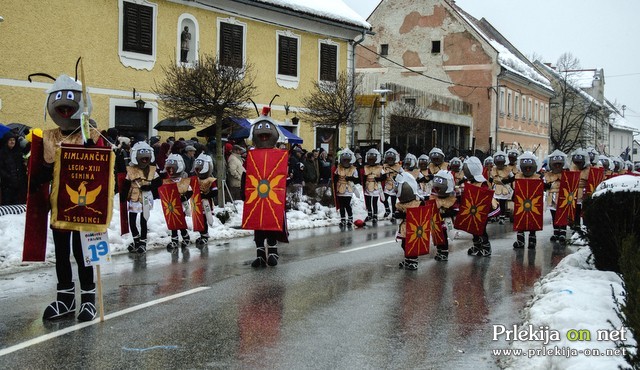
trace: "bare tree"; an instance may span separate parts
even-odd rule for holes
[[[405,150],[408,150],[410,146],[410,140],[424,134],[425,128],[424,121],[429,115],[427,110],[422,106],[397,101],[390,103],[388,113],[391,119],[390,121],[393,126],[394,131],[400,133],[402,137],[406,139]]]
[[[589,145],[589,137],[597,126],[603,119],[604,111],[601,104],[594,98],[581,89],[577,81],[577,71],[581,69],[579,60],[570,53],[563,53],[557,63],[557,74],[560,78],[552,79],[555,95],[551,100],[550,118],[552,123],[550,136],[553,148],[569,153],[577,148]]]
[[[156,85],[154,91],[159,97],[163,104],[163,110],[173,117],[195,121],[201,124],[209,123],[216,124],[216,176],[220,182],[225,180],[225,161],[223,156],[222,133],[222,124],[225,119],[231,117],[241,117],[247,114],[249,110],[247,103],[255,92],[254,79],[251,65],[246,65],[242,68],[233,67],[220,64],[216,57],[204,55],[191,67],[182,66],[173,61],[166,67],[162,67],[165,77],[164,81]],[[218,193],[218,204],[222,205],[224,197],[224,187]]]
[[[314,127],[322,127],[335,129],[334,142],[334,148],[338,148],[339,142],[338,131],[340,126],[345,126],[353,120],[355,109],[355,94],[361,82],[361,76],[353,76],[345,71],[339,73],[335,82],[323,81],[314,81],[313,88],[310,93],[302,98],[302,104],[306,107],[302,112],[304,118],[313,123]]]

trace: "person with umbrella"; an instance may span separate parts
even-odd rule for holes
[[[2,205],[26,204],[27,180],[26,168],[24,164],[22,149],[17,144],[17,136],[11,131],[4,134],[3,143],[0,150],[0,182],[2,198]]]

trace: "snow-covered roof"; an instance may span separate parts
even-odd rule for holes
[[[571,71],[572,79],[578,86],[584,89],[588,89],[593,87],[593,81],[596,74],[598,70],[592,69],[588,69],[590,70]]]
[[[282,8],[304,13],[350,25],[360,27],[369,30],[372,28],[370,24],[341,0],[253,0],[256,2],[273,5]]]
[[[498,52],[498,62],[502,67],[535,83],[549,90],[553,90],[550,81],[533,67],[531,62],[521,53],[503,36],[485,19],[479,20],[466,12],[454,3],[450,4],[466,22]]]
[[[595,105],[602,106],[603,105],[592,96],[584,91],[574,80],[573,77],[567,80],[567,85],[577,93],[586,101],[590,103]],[[565,77],[557,71],[551,67],[538,61],[538,67],[544,70],[550,75],[554,76],[555,79],[559,81],[564,81]]]
[[[605,103],[608,108],[612,111],[611,115],[609,117],[609,123],[613,128],[618,130],[639,132],[640,130],[628,121],[621,115],[616,107],[609,101],[605,99]]]

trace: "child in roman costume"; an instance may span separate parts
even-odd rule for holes
[[[443,152],[440,148],[434,147],[429,153],[430,164],[429,164],[428,168],[432,178],[435,174],[441,170],[448,170],[449,164],[444,161],[445,156]]]
[[[500,210],[499,220],[499,224],[504,224],[506,220],[507,202],[510,201],[513,195],[513,189],[510,184],[514,181],[513,177],[514,175],[511,169],[506,165],[507,157],[505,152],[501,151],[497,151],[493,156],[494,167],[492,169],[490,173],[490,178],[493,184],[494,197],[498,202]]]
[[[408,153],[407,153],[404,159],[402,166],[404,171],[410,173],[418,183],[423,176],[420,171],[418,167],[418,164],[417,159],[414,154]]]
[[[431,193],[431,188],[430,175],[429,177],[430,172],[428,168],[430,162],[429,158],[427,154],[421,154],[418,158],[418,167],[421,175],[422,181],[418,182],[419,191],[419,195],[424,199],[428,198]]]
[[[190,184],[190,180],[185,169],[184,161],[181,155],[177,154],[172,154],[167,157],[164,170],[166,177],[162,180],[164,185],[174,183],[177,185],[183,207],[186,213],[188,201],[193,194]],[[171,230],[171,240],[166,247],[168,252],[177,255],[179,247],[184,254],[188,253],[188,246],[190,242],[190,237],[187,229],[180,229],[180,234],[183,241],[179,241],[178,230]]]
[[[465,189],[470,186],[489,188],[488,182],[482,174],[482,165],[480,161],[477,157],[473,156],[466,159],[463,163],[463,169],[467,181]],[[485,224],[482,234],[477,235],[473,235],[473,246],[467,250],[468,255],[476,256],[489,257],[491,254],[491,246]]]
[[[589,174],[590,161],[586,150],[579,148],[574,151],[571,155],[571,162],[570,171],[579,171],[580,173],[578,186],[578,190],[576,198],[576,204],[574,218],[573,217],[574,222],[573,229],[576,230],[580,228],[581,222],[581,215],[582,203],[585,192],[586,191]]]
[[[370,148],[365,155],[365,164],[363,170],[364,191],[365,203],[368,215],[365,221],[372,221],[373,225],[377,224],[378,218],[378,203],[381,195],[383,195],[381,184],[386,178],[381,161],[381,156],[378,150],[374,148]]]
[[[354,183],[358,183],[358,170],[354,164],[356,159],[352,151],[348,147],[340,153],[339,160],[339,164],[334,172],[335,184],[334,183],[336,197],[341,218],[339,226],[342,228],[346,227],[352,227],[353,223],[353,212],[351,204]]]
[[[414,177],[405,171],[397,175],[396,180],[398,184],[398,202],[396,206],[396,211],[394,214],[394,218],[402,220],[398,227],[398,231],[396,237],[401,240],[401,246],[404,252],[404,261],[399,263],[399,268],[407,270],[417,270],[418,266],[418,255],[413,253],[406,248],[406,219],[407,209],[414,208],[424,205],[417,195],[418,189],[418,185]]]
[[[538,172],[540,168],[540,164],[538,159],[531,151],[526,151],[518,157],[517,163],[518,171],[515,175],[514,179],[540,179]],[[525,232],[529,231],[528,242],[528,249],[535,249],[537,240],[536,239],[536,230],[527,230],[523,231],[518,231],[516,235],[516,240],[512,246],[517,249],[524,248],[526,239]]]
[[[146,252],[147,240],[147,223],[153,206],[154,200],[153,192],[161,185],[162,180],[158,175],[156,171],[156,166],[151,164],[155,162],[154,151],[146,142],[138,141],[131,149],[130,157],[131,159],[130,163],[126,168],[126,178],[120,193],[121,195],[121,202],[128,201],[127,205],[130,231],[133,237],[133,241],[128,247],[129,253],[137,253],[141,254]],[[140,215],[140,230],[138,230],[137,223],[138,215]]]
[[[558,204],[558,196],[563,173],[567,168],[567,155],[560,150],[556,150],[548,156],[548,164],[549,170],[545,172],[543,179],[545,183],[545,189],[547,192],[547,206],[551,213],[554,232],[550,239],[553,242],[557,241],[562,244],[564,244],[566,240],[566,226],[557,226],[556,219],[556,212]]]
[[[444,218],[449,217],[454,217],[458,210],[458,201],[455,190],[455,181],[450,171],[441,170],[434,175],[432,191],[430,198],[435,201],[438,210],[443,220],[442,224],[440,228],[442,234],[440,238],[445,243],[441,244],[436,244],[437,251],[434,260],[439,261],[447,261],[448,259],[449,250],[447,228]]]
[[[208,227],[209,223],[212,222],[212,216],[211,211],[214,205],[214,200],[217,196],[217,183],[216,178],[212,176],[213,166],[213,162],[212,157],[204,153],[202,153],[194,160],[193,173],[197,176],[199,189],[193,189],[200,192],[203,203],[203,210],[204,214],[200,216],[204,217],[204,230],[200,232],[200,237],[196,239],[196,248],[201,249],[207,245],[209,240]]]
[[[455,193],[458,196],[460,196],[464,187],[465,178],[464,177],[464,173],[462,170],[462,162],[458,157],[453,157],[449,162],[449,170],[453,176]]]
[[[386,218],[395,213],[396,199],[397,201],[395,178],[397,175],[403,171],[400,163],[400,155],[395,149],[391,148],[385,152],[384,157],[383,171],[387,176],[384,182],[384,194],[385,198],[383,203],[385,207],[385,212],[382,218]],[[392,222],[395,222],[392,216]]]

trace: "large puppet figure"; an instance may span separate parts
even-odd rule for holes
[[[276,124],[269,116],[269,107],[264,107],[261,115],[256,119],[251,128],[251,136],[255,149],[248,151],[245,166],[246,170],[241,180],[241,185],[244,203],[242,229],[254,230],[254,240],[256,247],[257,257],[250,266],[255,267],[277,266],[279,257],[277,246],[277,241],[288,242],[288,234],[286,224],[285,204],[286,200],[286,185],[288,157],[287,151],[275,148],[280,134]]]
[[[126,170],[126,176],[123,187],[120,191],[121,197],[120,202],[128,202],[128,224],[134,241],[128,246],[129,253],[145,253],[147,244],[147,223],[153,206],[154,200],[153,192],[161,185],[162,180],[158,175],[156,171],[156,166],[150,164],[155,162],[154,153],[153,149],[146,142],[140,141],[135,144],[131,150],[131,161]],[[137,226],[137,218],[140,213],[140,231]]]
[[[66,75],[61,75],[47,92],[46,110],[58,128],[43,131],[41,149],[32,148],[32,153],[38,153],[30,161],[30,197],[39,192],[48,192],[49,188],[48,184],[54,177],[54,167],[61,144],[71,144],[80,145],[84,143],[86,147],[103,146],[97,130],[89,130],[90,137],[83,138],[80,128],[83,113],[88,115],[91,111],[91,101],[79,82]],[[81,292],[81,304],[77,320],[82,321],[90,321],[96,318],[94,274],[92,266],[85,266],[81,243],[80,232],[51,225],[55,249],[57,285],[57,298],[44,310],[43,320],[51,320],[74,314],[76,310],[76,291],[69,257],[72,252],[76,260]],[[97,195],[92,192],[76,197],[78,206],[91,203]],[[38,239],[33,230],[25,230],[25,250],[33,239]],[[46,209],[36,209],[36,207],[28,207],[27,220],[34,218],[30,213],[34,212],[46,215]],[[62,183],[54,181],[51,190],[52,194],[57,193]],[[58,176],[65,177],[67,168],[61,168]],[[36,232],[46,235],[46,229]],[[72,193],[66,185],[67,192]],[[43,74],[33,74],[49,77]],[[84,181],[81,186],[88,182]]]

